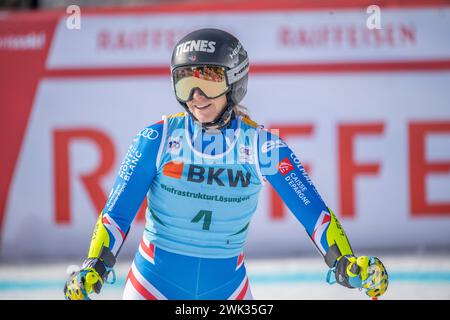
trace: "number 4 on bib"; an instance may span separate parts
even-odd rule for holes
[[[197,214],[191,221],[193,223],[198,223],[203,217],[204,219],[203,226],[203,230],[209,230],[212,218],[212,211],[206,210],[200,210]]]

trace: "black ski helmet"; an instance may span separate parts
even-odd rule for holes
[[[220,66],[225,68],[227,74],[226,79],[229,89],[226,93],[227,100],[227,104],[222,112],[213,121],[206,123],[200,123],[202,127],[218,126],[220,128],[226,125],[226,121],[232,112],[234,106],[238,105],[245,95],[247,90],[249,63],[248,55],[244,48],[238,39],[229,33],[222,30],[211,28],[204,28],[192,32],[183,37],[175,46],[171,60],[171,78],[174,91],[175,91],[174,75],[174,71],[177,67],[188,66],[200,66],[205,65]],[[191,116],[195,120],[199,122],[190,111],[186,103],[176,99]],[[190,45],[194,40],[197,44],[200,41],[205,41],[206,45],[202,47]]]

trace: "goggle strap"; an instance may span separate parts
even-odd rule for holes
[[[229,84],[235,83],[241,79],[248,73],[249,69],[249,58],[247,57],[244,61],[234,68],[231,69],[227,71],[227,76]]]

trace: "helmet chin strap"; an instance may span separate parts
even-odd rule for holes
[[[233,110],[234,104],[228,93],[227,96],[227,103],[223,110],[221,112],[213,121],[207,122],[200,122],[192,113],[189,109],[186,103],[182,103],[182,105],[188,113],[193,119],[196,122],[203,128],[207,130],[212,128],[220,130],[224,127],[229,123],[231,119],[230,115],[231,115]]]

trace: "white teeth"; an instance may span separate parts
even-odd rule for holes
[[[199,106],[195,105],[196,108],[199,109],[204,109],[210,106],[212,104],[209,104],[205,106]]]

